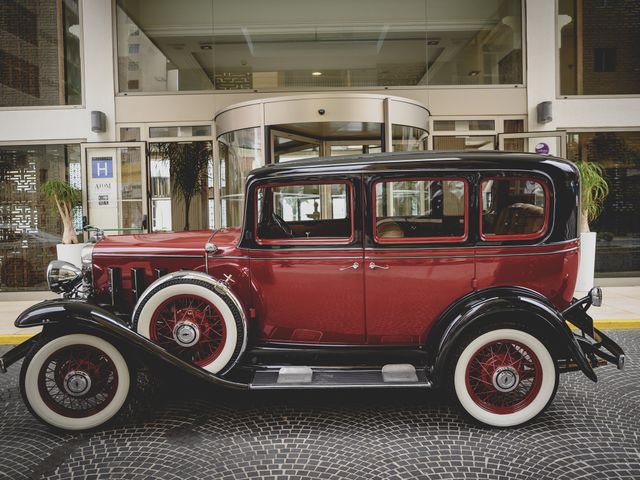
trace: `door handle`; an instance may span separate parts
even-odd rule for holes
[[[378,265],[374,262],[370,262],[369,264],[369,268],[373,270],[374,269],[382,269],[386,270],[389,269],[389,266],[384,266]]]
[[[354,262],[353,264],[339,268],[340,271],[344,271],[349,269],[353,269],[355,270],[359,268],[359,264],[358,262]]]

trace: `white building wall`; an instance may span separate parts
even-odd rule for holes
[[[83,53],[83,83],[84,104],[79,106],[12,108],[0,108],[0,142],[8,142],[17,143],[36,140],[42,143],[52,140],[72,140],[81,139],[94,142],[115,140],[114,62],[112,30],[112,8],[110,0],[81,1]],[[93,109],[106,113],[107,129],[104,133],[92,133],[90,113]]]
[[[527,60],[526,79],[527,87],[528,123],[530,131],[588,128],[595,130],[602,128],[627,127],[640,127],[640,95],[625,97],[580,97],[560,98],[557,83],[556,65],[557,61],[557,39],[555,15],[556,9],[556,0],[526,0],[526,18]],[[536,106],[542,101],[552,101],[553,121],[546,124],[538,124]]]

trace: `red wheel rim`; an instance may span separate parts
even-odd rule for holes
[[[62,348],[51,354],[41,367],[38,377],[38,387],[41,398],[48,407],[55,412],[66,417],[75,418],[82,418],[94,415],[106,408],[112,400],[117,390],[118,384],[118,374],[114,363],[108,355],[98,348],[88,345],[71,345]]]
[[[209,301],[201,297],[193,295],[178,295],[170,298],[161,304],[155,311],[151,320],[150,329],[150,339],[165,349],[185,361],[201,367],[212,363],[220,354],[225,344],[227,332],[224,320],[219,310]],[[187,325],[192,329],[197,330],[197,341],[192,345],[185,346],[177,340],[176,333],[180,327]]]
[[[530,405],[537,396],[540,390],[542,382],[542,369],[539,359],[529,347],[519,342],[511,340],[499,340],[483,345],[471,357],[467,365],[466,374],[466,387],[471,398],[475,403],[491,413],[502,414],[514,413]]]

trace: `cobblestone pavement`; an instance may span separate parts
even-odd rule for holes
[[[556,400],[544,415],[525,427],[505,430],[489,429],[471,425],[434,392],[400,391],[232,392],[192,383],[161,381],[141,374],[135,403],[122,414],[111,427],[88,434],[64,434],[54,432],[33,419],[23,404],[17,386],[18,364],[0,378],[0,478],[76,478],[179,479],[228,478],[310,478],[333,479],[415,478],[568,479],[640,478],[640,367],[635,360],[640,354],[640,330],[610,332],[628,353],[628,365],[622,373],[610,366],[599,369],[600,381],[594,385],[580,373],[563,374]]]

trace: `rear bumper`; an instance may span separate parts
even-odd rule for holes
[[[599,330],[594,327],[593,320],[586,312],[591,305],[586,296],[585,298],[579,300],[575,300],[562,314],[566,321],[575,326],[579,330],[574,335],[575,339],[580,347],[586,359],[590,364],[594,368],[608,364],[613,364],[620,370],[624,368],[625,362],[625,355],[623,350],[616,342]],[[572,360],[565,360],[563,365],[561,361],[561,370],[569,371],[575,369]]]

